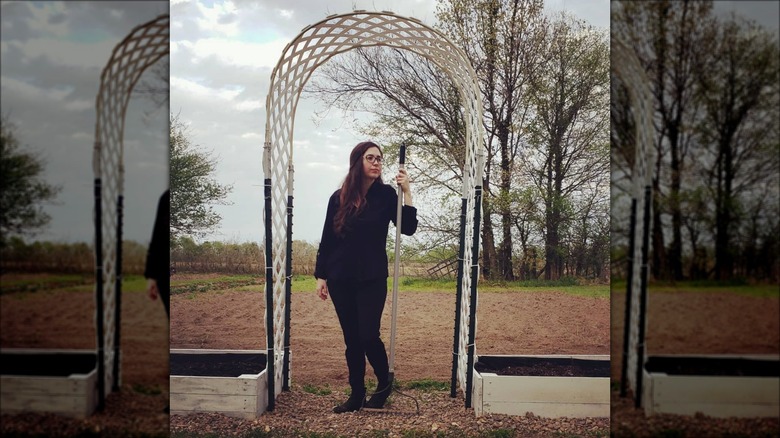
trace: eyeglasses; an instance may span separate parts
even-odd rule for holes
[[[370,163],[374,164],[374,163],[382,165],[383,160],[382,156],[378,156],[369,154],[364,156],[365,159]]]

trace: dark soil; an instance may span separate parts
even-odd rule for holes
[[[78,353],[39,353],[3,353],[0,357],[0,374],[7,375],[41,376],[64,377],[73,374],[87,374],[96,369],[97,365],[96,354],[92,352]]]
[[[266,355],[253,353],[225,353],[213,354],[209,353],[195,354],[171,353],[170,358],[170,375],[183,376],[235,377],[245,374],[258,374],[265,370],[266,364]]]
[[[520,356],[510,357],[488,356],[480,356],[479,361],[475,363],[475,369],[480,372],[487,372],[509,376],[551,376],[574,377],[610,377],[610,360],[593,360],[565,358],[524,357]]]
[[[739,358],[699,357],[681,356],[677,357],[661,356],[649,356],[645,368],[650,372],[663,373],[676,375],[736,376],[767,377],[780,377],[780,360],[763,360]]]

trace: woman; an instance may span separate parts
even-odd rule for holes
[[[351,393],[347,401],[333,408],[336,413],[356,411],[362,407],[381,408],[390,394],[392,387],[386,350],[380,336],[380,321],[387,294],[388,261],[385,249],[389,222],[396,222],[397,195],[395,189],[383,183],[381,177],[383,158],[381,149],[374,142],[360,142],[350,153],[350,168],[341,188],[330,197],[314,274],[317,279],[317,292],[324,301],[330,294],[344,335]],[[412,235],[417,229],[416,209],[412,204],[409,180],[405,170],[399,170],[395,182],[402,188],[404,204],[402,208],[402,234]],[[365,402],[366,390],[364,383],[366,357],[372,367],[378,380],[377,391]]]

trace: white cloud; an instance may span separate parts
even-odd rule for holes
[[[31,17],[27,19],[28,26],[39,32],[59,37],[63,37],[69,34],[70,30],[67,25],[67,20],[56,24],[51,24],[50,19],[54,16],[65,12],[65,7],[62,2],[24,2],[27,6],[31,13]]]
[[[265,104],[259,100],[248,100],[237,103],[235,107],[237,111],[249,112],[257,110],[263,108]]]
[[[221,22],[225,17],[236,16],[237,12],[237,8],[233,2],[228,1],[221,4],[215,3],[211,8],[198,1],[197,7],[202,16],[196,18],[196,22],[201,30],[214,32],[228,36],[236,36],[238,33],[238,25],[237,20],[233,19],[226,23]]]
[[[345,170],[343,165],[336,165],[331,163],[321,162],[308,162],[303,165],[307,168],[314,170],[319,170],[334,171],[336,172]]]
[[[280,39],[265,43],[257,43],[238,41],[220,38],[206,38],[195,42],[181,41],[179,45],[190,49],[193,62],[199,63],[212,56],[217,58],[220,62],[229,66],[260,68],[274,68],[282,52],[288,41]]]
[[[72,89],[68,88],[64,89],[44,89],[24,82],[15,78],[3,76],[0,81],[1,87],[9,92],[12,91],[23,99],[29,101],[49,101],[60,102],[64,101],[66,97],[72,93]]]
[[[189,95],[197,98],[214,99],[214,98],[225,101],[233,101],[244,89],[240,87],[224,88],[211,88],[203,85],[195,81],[175,76],[170,76],[170,89],[180,91],[185,95]]]
[[[280,9],[279,12],[279,13],[283,18],[290,19],[294,16],[295,11],[293,10]]]
[[[76,99],[71,101],[67,102],[64,109],[75,111],[95,110],[95,101],[93,100]]]
[[[246,133],[245,133],[240,136],[242,139],[257,140],[264,140],[264,136],[262,134],[254,132],[248,132]]]
[[[121,19],[124,15],[124,11],[122,10],[115,9],[111,9],[109,13],[111,17],[117,19]]]
[[[95,136],[94,132],[77,131],[79,132],[75,132],[70,136],[75,140],[80,140],[78,141],[87,140],[94,140]]]
[[[86,69],[91,68],[103,68],[108,61],[111,51],[117,42],[105,42],[85,43],[73,42],[59,39],[35,38],[24,42],[12,41],[7,44],[19,48],[24,55],[22,61],[26,63],[38,57],[44,57],[57,66],[78,67]],[[105,53],[105,56],[97,56],[101,53]]]

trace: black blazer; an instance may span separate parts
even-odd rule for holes
[[[169,281],[170,273],[170,236],[169,232],[170,212],[170,193],[167,189],[160,198],[158,204],[152,237],[148,250],[144,275],[145,277],[154,279],[159,282],[164,281]]]
[[[388,261],[386,246],[389,225],[391,221],[395,224],[398,195],[392,187],[377,180],[369,189],[366,195],[367,204],[357,216],[348,219],[343,237],[337,236],[332,225],[340,204],[339,198],[341,189],[335,191],[329,200],[324,226],[317,256],[316,266],[314,274],[316,278],[339,281],[365,281],[388,277]],[[411,236],[416,231],[418,223],[416,207],[403,205],[401,233]]]

